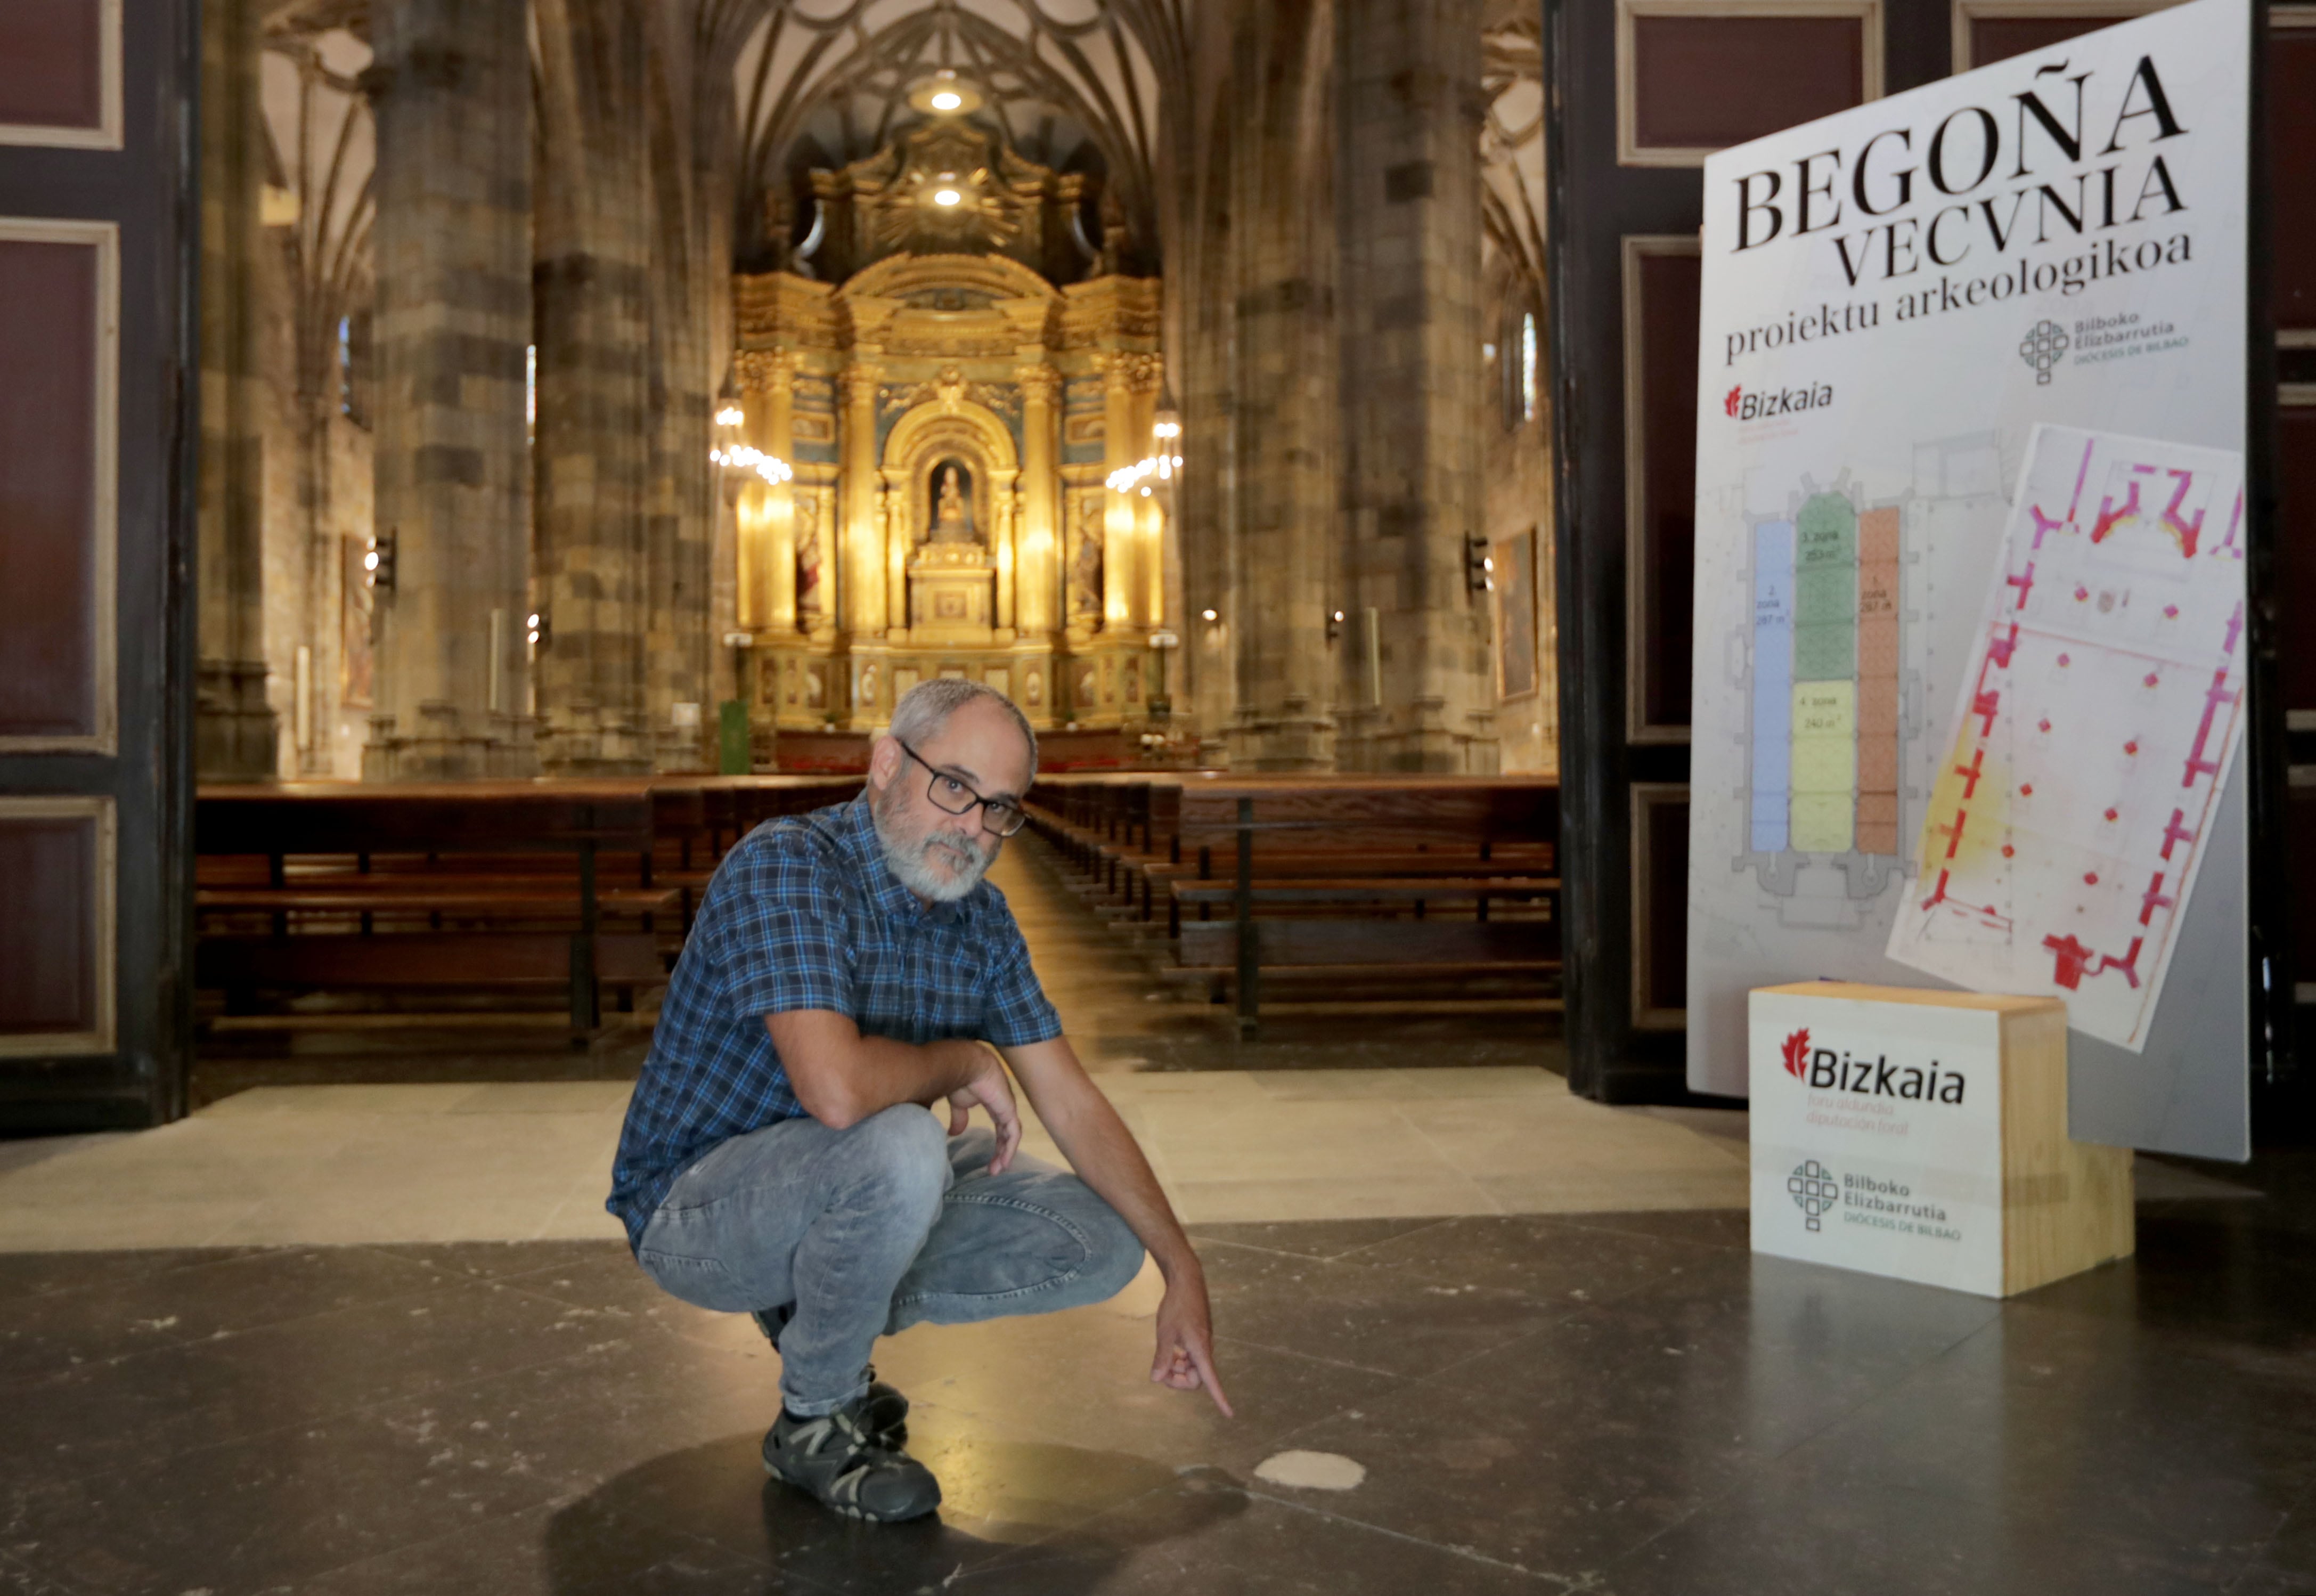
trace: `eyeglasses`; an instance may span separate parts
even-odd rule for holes
[[[904,742],[895,737],[895,741],[911,759],[924,766],[932,776],[928,787],[928,799],[947,813],[962,816],[981,807],[983,829],[1002,838],[1011,837],[1026,825],[1026,814],[1020,807],[1008,800],[984,798],[965,783],[934,768]]]

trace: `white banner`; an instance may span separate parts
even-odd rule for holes
[[[1689,1083],[1705,1092],[1745,1092],[1748,990],[1813,976],[1903,985],[1921,979],[1885,953],[1911,874],[2010,508],[2037,423],[2240,452],[2246,408],[2247,0],[2196,1],[1720,153],[1706,162],[1701,323],[1688,983]],[[2078,1137],[2212,1156],[2246,1156],[2248,996],[2243,774],[2227,779],[2198,834],[2201,882],[2175,939],[2168,998],[2142,1026],[2140,1051],[2079,1032],[2071,1039],[2071,1117]]]

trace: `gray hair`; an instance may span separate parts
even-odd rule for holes
[[[1025,715],[1006,694],[988,686],[960,678],[937,678],[922,682],[903,696],[895,709],[888,729],[889,735],[904,742],[920,746],[940,732],[958,710],[972,701],[988,700],[1001,707],[1020,731],[1028,747],[1032,780],[1038,771],[1038,745],[1036,735]]]

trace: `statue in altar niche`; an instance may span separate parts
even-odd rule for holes
[[[932,523],[927,537],[936,544],[977,543],[969,496],[970,478],[966,476],[961,484],[962,468],[954,461],[946,461],[936,468],[939,474],[935,491]]]

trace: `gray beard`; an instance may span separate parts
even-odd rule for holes
[[[883,815],[872,807],[880,847],[889,869],[904,887],[922,898],[934,902],[954,902],[968,895],[979,884],[992,860],[991,856],[975,847],[972,867],[950,877],[939,873],[927,856],[933,847],[948,847],[932,834],[913,839],[895,836],[887,828]]]

